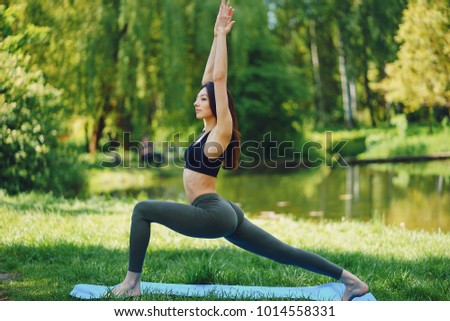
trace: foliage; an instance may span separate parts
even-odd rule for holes
[[[40,0],[33,1],[17,0],[25,18],[25,22],[47,29],[48,35],[46,47],[29,44],[26,49],[33,52],[32,61],[44,72],[50,83],[64,90],[64,97],[68,102],[67,114],[87,117],[86,129],[90,152],[94,152],[102,137],[121,138],[123,132],[132,132],[134,139],[140,139],[143,134],[162,139],[172,136],[173,132],[200,127],[200,123],[192,125],[192,98],[196,95],[212,38],[212,29],[219,1],[149,1],[139,0],[103,2],[99,1],[65,1],[56,3]],[[390,36],[394,34],[405,0],[387,1],[380,5],[375,1],[317,1],[235,0],[237,24],[230,36],[230,87],[235,96],[244,139],[261,139],[261,133],[272,131],[277,139],[301,137],[304,123],[312,120],[321,125],[342,121],[341,94],[338,66],[337,44],[338,26],[341,33],[347,62],[346,69],[352,86],[358,90],[352,99],[359,104],[359,109],[381,107],[384,103],[365,85],[374,68],[381,71],[388,60],[395,55],[396,45]],[[315,73],[311,62],[312,38],[311,27],[314,22],[317,35],[316,44],[320,66],[319,74]],[[321,89],[314,79],[320,79]]]
[[[448,129],[447,118],[444,119],[440,127],[430,134],[427,127],[408,123],[404,114],[400,114],[391,119],[392,127],[365,128],[361,128],[357,130],[340,130],[332,131],[332,141],[334,146],[342,146],[338,153],[345,159],[349,158],[366,159],[380,159],[397,156],[420,156],[444,153],[450,153],[450,144],[448,140]],[[305,134],[309,140],[319,142],[322,146],[326,146],[326,135],[322,132],[312,131]],[[326,157],[323,154],[321,158]]]
[[[405,11],[402,27],[398,30],[407,0],[344,0],[340,1],[248,0],[234,0],[236,24],[229,37],[229,86],[235,98],[243,141],[261,142],[268,132],[275,141],[293,141],[297,146],[302,145],[307,127],[319,130],[344,127],[344,119],[351,117],[359,125],[389,125],[392,112],[401,114],[423,105],[448,105],[448,42],[448,11],[443,0],[435,1],[413,0]],[[95,155],[102,143],[112,140],[120,141],[124,150],[130,149],[122,135],[130,132],[132,141],[140,140],[144,134],[156,141],[169,141],[178,132],[198,131],[202,123],[196,122],[192,112],[192,100],[197,92],[212,40],[212,31],[219,0],[156,0],[72,1],[16,0],[2,5],[1,41],[8,49],[6,54],[18,59],[18,73],[23,70],[46,88],[56,88],[60,107],[56,114],[61,120],[61,128],[68,124],[76,134],[57,130],[55,141],[65,135]],[[410,123],[435,116],[439,122],[449,116],[449,108],[444,108],[437,114],[422,112],[407,115]],[[354,156],[365,148],[362,137],[358,137],[344,148],[343,153]],[[384,76],[387,63],[394,72],[382,82],[382,92],[375,86]],[[387,101],[398,101],[392,109],[382,94],[388,90]],[[399,81],[400,76],[407,69],[407,82]],[[56,152],[60,147],[58,143],[48,153]],[[422,60],[411,68],[416,58]],[[47,114],[54,111],[49,105]]]
[[[403,138],[406,136],[408,127],[408,122],[406,116],[403,114],[399,114],[401,115],[397,115],[391,118],[391,124],[395,126],[397,132],[397,136],[401,138]]]
[[[46,82],[41,71],[30,67],[30,56],[23,54],[20,50],[23,44],[37,38],[41,39],[46,38],[41,29],[31,25],[23,31],[10,35],[4,33],[10,29],[15,18],[14,13],[10,10],[1,10],[3,35],[4,39],[0,43],[0,118],[1,122],[0,135],[1,142],[0,155],[2,161],[0,167],[0,179],[3,187],[9,192],[15,193],[28,190],[37,189],[52,191],[57,194],[75,195],[83,188],[83,176],[79,168],[73,161],[77,157],[59,143],[58,138],[63,132],[61,121],[64,103],[61,92]]]
[[[396,39],[401,45],[396,61],[386,66],[387,77],[381,82],[379,88],[385,93],[387,101],[394,102],[400,102],[406,106],[409,111],[413,111],[423,106],[432,107],[436,105],[450,107],[450,33],[449,29],[450,17],[450,11],[447,0],[414,0],[409,3],[408,7],[404,12],[403,20],[398,32]]]
[[[346,93],[352,106],[351,115],[362,124],[366,121],[357,115],[363,110],[368,110],[371,118],[370,124],[375,125],[386,116],[383,97],[372,90],[369,84],[380,80],[383,76],[385,64],[394,60],[398,46],[393,37],[397,29],[406,0],[370,0],[364,1],[354,0],[332,1],[326,0],[314,1],[272,0],[268,3],[273,4],[275,17],[274,32],[283,42],[285,51],[291,56],[291,64],[300,66],[307,80],[309,91],[314,94],[304,103],[315,116],[316,124],[326,128],[333,124],[341,124],[344,118],[342,95]],[[342,88],[341,81],[344,74],[348,80],[347,88]],[[340,63],[342,69],[337,68]]]
[[[240,24],[242,29],[236,28],[232,45],[233,52],[232,63],[233,68],[230,82],[233,84],[234,93],[240,122],[240,129],[245,140],[260,141],[265,134],[271,132],[273,139],[278,141],[291,140],[302,132],[300,109],[299,103],[308,99],[308,90],[299,68],[287,66],[288,57],[281,49],[277,39],[267,30],[267,20],[260,18],[267,15],[267,8],[258,0],[254,0],[244,6],[240,7],[242,20]],[[248,29],[254,29],[250,32],[243,33]]]
[[[450,152],[450,145],[448,141],[448,135],[444,129],[431,135],[424,132],[420,132],[414,133],[414,128],[408,129],[405,125],[404,118],[396,118],[397,122],[397,128],[393,131],[378,132],[368,135],[365,142],[367,150],[359,155],[357,157],[362,159],[381,158],[385,158],[399,156],[419,156],[446,153]]]

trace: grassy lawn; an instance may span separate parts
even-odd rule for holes
[[[0,298],[10,300],[74,300],[68,295],[76,283],[87,283],[113,285],[120,282],[126,271],[128,254],[127,250],[130,215],[136,199],[123,197],[116,199],[100,197],[93,197],[83,200],[56,198],[50,195],[40,195],[32,193],[13,196],[0,194]],[[358,223],[349,221],[340,223],[321,221],[297,220],[287,217],[276,219],[255,218],[253,221],[288,243],[298,247],[318,253],[352,271],[368,283],[374,296],[379,300],[450,300],[450,253],[450,238],[449,234],[412,231],[384,226],[381,222]],[[175,283],[202,283],[283,286],[306,286],[329,282],[334,280],[297,268],[278,264],[239,249],[222,239],[214,240],[193,239],[179,235],[157,224],[152,227],[152,238],[144,268],[144,281]],[[145,294],[139,300],[199,300],[195,298]],[[219,297],[206,297],[200,300],[221,300]]]
[[[394,127],[364,128],[355,130],[333,130],[331,136],[332,142],[332,146],[336,146],[340,140],[346,142],[339,151],[340,156],[346,158],[369,159],[386,158],[400,156],[422,156],[450,152],[450,142],[448,139],[450,131],[447,127],[444,128],[436,127],[433,133],[429,133],[429,127],[415,125],[401,129]],[[307,136],[310,140],[319,142],[323,146],[327,146],[326,141],[326,136],[324,132],[310,132]]]

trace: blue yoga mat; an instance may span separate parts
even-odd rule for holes
[[[345,288],[343,284],[334,282],[316,286],[300,287],[280,287],[258,286],[219,285],[178,284],[141,282],[141,293],[146,294],[150,293],[183,296],[201,297],[213,294],[221,298],[250,299],[263,299],[278,298],[299,299],[319,301],[340,301]],[[71,296],[82,299],[96,299],[105,296],[113,287],[101,285],[83,284],[77,284],[71,292]],[[377,301],[370,292],[360,297],[355,298],[354,301]]]

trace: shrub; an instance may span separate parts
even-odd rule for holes
[[[26,55],[19,53],[10,53],[5,50],[0,52],[0,153],[0,175],[1,187],[10,193],[33,190],[51,191],[57,194],[72,196],[81,191],[84,186],[84,176],[76,154],[71,153],[67,146],[63,146],[58,139],[62,132],[63,104],[62,93],[45,82],[42,72],[38,71],[31,71],[29,67],[29,60]]]

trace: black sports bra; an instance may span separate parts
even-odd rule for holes
[[[204,147],[206,143],[208,136],[210,132],[206,133],[199,142],[195,141],[186,149],[184,154],[185,164],[185,168],[214,177],[217,177],[219,171],[221,166],[224,159],[223,153],[219,158],[213,159],[209,159],[204,153]]]

